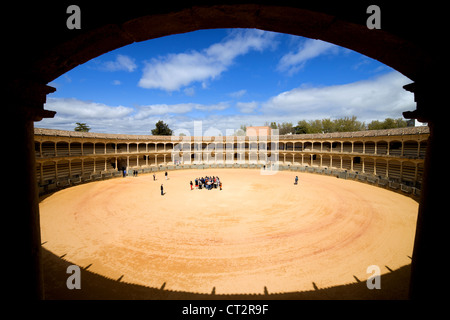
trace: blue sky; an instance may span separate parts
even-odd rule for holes
[[[382,63],[345,48],[318,40],[252,29],[214,29],[169,36],[133,44],[107,53],[73,69],[49,84],[58,90],[47,97],[46,109],[57,111],[55,118],[35,123],[36,127],[73,130],[76,122],[86,122],[91,128],[91,132],[135,134],[149,134],[158,120],[164,120],[172,129],[193,135],[194,121],[202,121],[203,132],[213,130],[224,135],[237,129],[242,125],[262,125],[266,122],[291,122],[295,125],[300,120],[335,118],[356,115],[360,121],[382,120],[387,117],[400,118],[403,111],[416,109],[412,94],[404,90],[402,86],[412,81]]]

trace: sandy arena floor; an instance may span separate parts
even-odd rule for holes
[[[168,181],[160,171],[155,182],[151,174],[89,183],[60,191],[46,198],[40,204],[42,246],[55,254],[90,271],[121,281],[159,288],[165,283],[165,289],[205,293],[210,293],[215,286],[215,294],[238,293],[262,293],[265,286],[270,293],[309,290],[355,282],[355,277],[364,282],[370,275],[365,271],[369,265],[378,265],[383,274],[410,263],[412,252],[418,206],[412,199],[390,191],[358,182],[313,174],[283,171],[273,175],[261,175],[257,169],[209,169],[170,171]],[[219,176],[223,183],[223,190],[190,190],[189,181],[206,175]],[[160,184],[164,184],[165,196],[160,195]],[[299,175],[299,185],[293,185],[295,175]]]

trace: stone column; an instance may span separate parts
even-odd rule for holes
[[[447,203],[447,198],[440,182],[446,181],[446,170],[442,163],[442,159],[446,159],[446,143],[445,138],[448,134],[448,126],[446,117],[441,112],[447,108],[444,96],[448,90],[445,83],[438,83],[437,77],[424,78],[423,83],[418,82],[404,86],[405,89],[414,93],[417,106],[415,111],[403,113],[404,117],[410,119],[416,119],[422,122],[427,122],[430,130],[424,165],[424,170],[413,252],[411,269],[410,298],[426,300],[433,299],[444,299],[442,292],[446,284],[436,278],[436,272],[441,269],[439,261],[445,258],[443,253],[448,251],[447,245],[448,239],[445,220]]]
[[[8,83],[4,101],[6,112],[5,118],[8,122],[8,135],[14,138],[11,144],[7,144],[8,152],[14,156],[14,166],[21,170],[14,170],[11,174],[7,172],[5,181],[8,181],[8,187],[4,198],[14,205],[14,211],[3,215],[4,223],[8,230],[7,238],[9,242],[5,247],[4,260],[8,273],[5,275],[7,283],[8,296],[17,297],[22,301],[44,299],[43,276],[41,258],[41,242],[39,209],[34,140],[34,121],[39,121],[45,118],[53,117],[55,112],[44,110],[43,106],[46,100],[46,95],[56,89],[33,82],[27,78],[18,83]]]

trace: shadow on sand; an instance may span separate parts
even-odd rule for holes
[[[123,282],[124,274],[117,279],[110,279],[89,271],[87,267],[81,268],[81,290],[69,290],[66,286],[66,280],[70,275],[66,273],[67,267],[72,264],[42,247],[42,257],[44,276],[45,299],[50,300],[98,300],[171,300],[243,300],[248,299],[267,300],[403,300],[408,299],[408,295],[410,276],[410,265],[405,266],[381,276],[381,290],[369,290],[366,285],[366,281],[361,281],[355,277],[355,283],[326,288],[320,288],[313,282],[311,291],[279,293],[270,293],[270,288],[262,285],[261,294],[216,294],[216,288],[212,286],[210,294],[195,293],[169,290],[165,289],[166,281],[158,288],[152,288]]]

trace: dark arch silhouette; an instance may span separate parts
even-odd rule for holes
[[[9,258],[18,263],[16,289],[18,295],[33,298],[43,298],[40,245],[39,214],[36,192],[33,144],[33,122],[55,114],[43,109],[47,94],[55,90],[46,84],[80,64],[104,53],[131,43],[168,35],[209,28],[241,27],[262,29],[299,35],[324,40],[359,52],[389,65],[415,82],[404,87],[415,94],[417,110],[403,114],[407,117],[427,121],[430,127],[430,137],[424,169],[424,177],[412,265],[411,297],[426,298],[431,290],[437,293],[437,284],[428,278],[434,271],[433,263],[439,244],[443,245],[440,220],[436,215],[434,208],[446,208],[443,198],[437,196],[441,191],[437,185],[442,175],[440,159],[444,159],[444,152],[445,120],[439,108],[446,99],[444,84],[439,82],[442,77],[441,65],[445,65],[440,31],[445,29],[445,11],[438,6],[407,2],[381,3],[381,30],[369,30],[366,25],[368,1],[335,2],[274,0],[218,2],[213,4],[198,0],[190,0],[181,2],[156,4],[144,1],[129,1],[121,6],[111,2],[80,3],[81,15],[81,30],[70,30],[66,27],[67,7],[73,3],[62,1],[46,5],[41,3],[25,4],[19,2],[8,4],[5,22],[9,29],[5,33],[5,69],[3,75],[8,80],[5,89],[5,107],[11,128],[9,135],[14,138],[8,154],[14,155],[14,167],[19,168],[8,181],[14,184],[6,196],[16,203],[15,214],[8,215],[6,223],[12,231],[14,244]]]
[[[155,6],[142,2],[117,8],[114,4],[94,5],[87,3],[80,6],[81,14],[81,30],[67,30],[64,19],[70,16],[65,13],[65,3],[50,7],[44,22],[36,15],[34,24],[39,25],[38,32],[43,31],[48,35],[48,39],[37,36],[38,45],[46,48],[34,57],[32,70],[41,81],[49,82],[76,66],[109,51],[132,43],[169,35],[203,29],[220,28],[257,28],[265,30],[286,33],[324,40],[353,50],[383,62],[412,79],[416,78],[421,69],[427,69],[432,62],[412,38],[407,37],[392,23],[400,16],[409,16],[408,7],[400,7],[386,4],[382,5],[382,29],[372,30],[365,25],[370,15],[366,12],[370,2],[360,1],[345,5],[336,3],[300,3],[293,1],[236,1],[232,4],[223,3],[211,5],[198,1],[185,1],[181,3],[166,5],[159,3]],[[51,16],[60,18],[47,20]],[[40,30],[43,23],[45,30]]]

